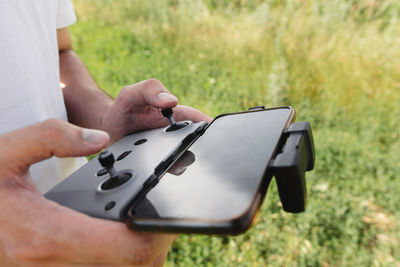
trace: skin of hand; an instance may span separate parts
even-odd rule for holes
[[[31,164],[53,156],[64,157],[88,155],[99,151],[110,141],[107,133],[97,130],[84,129],[56,119],[51,119],[0,136],[0,197],[1,201],[0,216],[0,266],[67,266],[78,264],[85,266],[161,266],[165,259],[169,246],[176,237],[175,235],[135,232],[129,229],[122,223],[93,218],[66,208],[46,199],[36,190],[30,177],[28,169]]]

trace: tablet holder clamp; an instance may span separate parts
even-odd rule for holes
[[[284,210],[293,213],[305,212],[307,200],[307,191],[305,177],[305,172],[314,169],[315,155],[313,137],[310,124],[307,122],[297,122],[292,124],[283,133],[277,156],[271,161],[270,166],[272,172],[275,177],[281,202]]]

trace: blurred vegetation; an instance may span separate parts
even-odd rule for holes
[[[159,79],[180,99],[180,103],[193,106],[211,115],[243,110],[256,105],[292,105],[297,111],[297,121],[308,120],[313,126],[317,157],[316,169],[307,176],[309,195],[308,209],[304,214],[295,215],[284,213],[281,208],[275,185],[271,185],[256,224],[245,234],[235,237],[183,235],[172,246],[166,263],[170,266],[400,266],[400,207],[400,73],[400,2],[383,0],[312,0],[308,1],[252,0],[73,0],[80,21],[71,27],[75,48],[101,87],[112,95],[116,95],[122,86],[153,77]]]

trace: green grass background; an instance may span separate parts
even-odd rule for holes
[[[259,105],[271,106],[290,105],[297,109],[297,121],[308,120],[313,126],[317,158],[315,170],[307,175],[309,198],[308,209],[304,214],[292,215],[282,211],[274,181],[272,183],[255,225],[245,234],[235,237],[183,235],[172,245],[167,261],[168,266],[400,266],[400,125],[400,5],[399,1],[375,0],[292,0],[231,0],[73,0],[80,21],[70,28],[75,48],[100,86],[114,97],[122,86],[150,78],[158,79],[179,98],[180,103],[193,106],[213,116],[223,113],[245,110],[249,107]]]

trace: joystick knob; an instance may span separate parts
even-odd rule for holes
[[[168,132],[174,131],[182,128],[188,125],[188,123],[186,122],[178,122],[178,123],[174,120],[173,115],[172,117],[173,112],[171,108],[167,108],[161,110],[162,115],[168,119],[170,123],[170,126],[165,130]]]
[[[109,173],[112,179],[113,178],[118,178],[118,174],[115,169],[114,166],[115,159],[112,153],[108,151],[104,151],[100,153],[98,159],[100,163]]]
[[[173,117],[173,115],[172,117],[173,112],[171,108],[165,108],[167,109],[162,109],[161,111],[162,115],[168,119],[171,125],[171,126],[176,124],[176,122]]]

